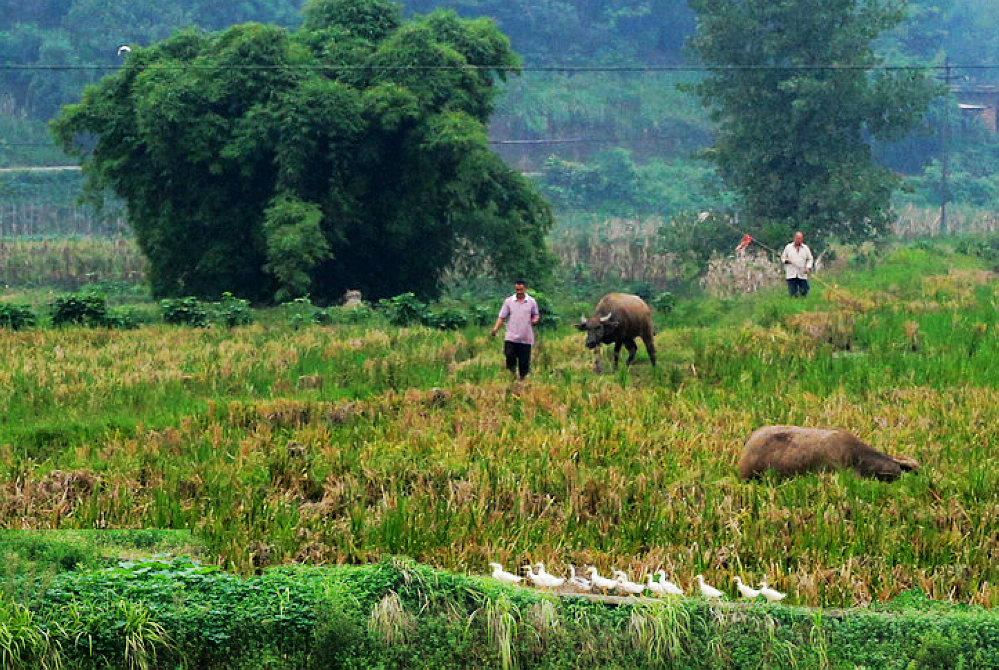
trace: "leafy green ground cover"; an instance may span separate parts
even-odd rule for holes
[[[911,592],[876,610],[828,612],[775,605],[714,605],[699,599],[657,601],[646,599],[615,605],[552,596],[529,589],[501,585],[488,578],[455,574],[388,557],[376,564],[361,566],[275,568],[245,579],[184,559],[126,562],[116,567],[61,573],[28,602],[4,596],[0,602],[0,650],[5,668],[63,667],[70,668],[282,668],[471,667],[572,668],[577,667],[794,668],[999,668],[999,617],[979,607],[928,607],[919,592]]]
[[[196,556],[202,549],[188,531],[153,529],[105,530],[21,531],[8,529],[0,532],[0,557],[2,561],[1,573],[5,579],[26,575],[51,575],[71,570],[114,566],[121,560],[142,556],[182,553],[189,556]]]

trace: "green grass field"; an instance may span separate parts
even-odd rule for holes
[[[652,369],[642,351],[633,368],[598,375],[578,333],[567,326],[541,333],[532,379],[521,395],[512,395],[497,342],[480,327],[451,333],[376,325],[292,328],[281,318],[262,318],[254,326],[204,330],[157,325],[126,331],[68,328],[0,332],[0,523],[7,529],[181,529],[190,531],[209,561],[245,575],[281,563],[369,563],[391,553],[457,572],[482,574],[491,559],[512,567],[543,559],[553,572],[570,563],[628,570],[634,577],[661,567],[689,589],[695,573],[730,590],[733,575],[755,583],[765,576],[797,605],[840,607],[884,601],[916,586],[932,598],[994,607],[999,601],[999,390],[999,347],[995,329],[999,282],[977,261],[939,244],[897,249],[875,263],[822,274],[807,301],[790,301],[776,290],[738,299],[682,302],[673,314],[659,317],[660,367]],[[734,470],[745,438],[758,426],[772,423],[846,427],[879,449],[916,458],[924,468],[892,484],[861,479],[848,472],[742,483]]]

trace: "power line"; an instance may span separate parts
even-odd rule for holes
[[[42,172],[78,171],[82,169],[80,166],[69,166],[63,165],[61,166],[42,166],[20,167],[6,167],[0,168],[0,173]]]
[[[690,140],[695,134],[684,136],[674,136],[648,135],[640,137],[615,137],[599,138],[595,137],[583,138],[550,138],[528,139],[491,140],[487,142],[492,145],[513,146],[548,145],[606,143],[625,143]]]
[[[220,70],[249,71],[308,70],[327,68],[350,71],[459,71],[476,70],[513,73],[539,72],[544,73],[608,73],[705,72],[783,71],[915,71],[956,69],[967,70],[999,70],[999,64],[944,65],[938,64],[898,64],[864,65],[834,64],[768,65],[741,65],[719,66],[688,65],[640,66],[559,65],[549,66],[500,66],[465,64],[459,65],[346,65],[323,63],[297,65],[288,64],[276,65],[264,65],[246,64],[241,65],[151,64],[150,69],[215,71]],[[120,65],[87,64],[83,65],[37,64],[9,64],[0,64],[0,71],[115,71],[121,69]]]

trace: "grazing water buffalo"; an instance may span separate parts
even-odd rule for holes
[[[639,296],[619,293],[610,293],[601,298],[595,309],[595,315],[587,319],[584,315],[576,328],[587,333],[586,348],[594,349],[601,344],[614,344],[614,365],[616,370],[619,359],[619,353],[622,345],[628,350],[629,356],[626,363],[630,365],[634,361],[638,347],[634,341],[637,336],[643,340],[651,362],[655,367],[656,359],[651,312],[649,306]]]
[[[771,468],[783,477],[812,472],[851,468],[863,476],[870,476],[889,481],[896,479],[904,472],[919,469],[919,463],[907,457],[892,457],[877,451],[846,430],[778,426],[762,426],[747,439],[739,466],[740,477],[745,480],[758,477]]]

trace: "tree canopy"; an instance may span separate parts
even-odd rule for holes
[[[385,0],[315,0],[307,6],[301,27],[293,32],[274,25],[242,24],[213,34],[187,30],[129,54],[122,69],[85,90],[80,103],[66,106],[51,126],[62,147],[80,157],[91,190],[110,189],[124,199],[139,243],[148,260],[155,295],[216,295],[229,290],[255,299],[286,298],[306,294],[328,300],[353,287],[375,297],[412,291],[426,295],[436,292],[438,274],[451,263],[458,248],[481,254],[483,261],[504,272],[543,280],[551,261],[544,241],[552,219],[547,204],[525,178],[508,168],[489,148],[485,128],[499,81],[519,65],[506,37],[488,19],[464,20],[445,10],[404,22],[396,5]]]
[[[921,69],[882,69],[871,45],[877,36],[904,19],[901,4],[887,0],[787,0],[777,3],[766,0],[689,0],[699,17],[698,28],[689,45],[711,71],[694,89],[712,109],[719,128],[711,153],[724,179],[742,198],[746,214],[755,221],[785,222],[792,228],[807,227],[813,236],[836,235],[849,241],[886,229],[890,220],[890,196],[899,178],[871,160],[870,138],[897,139],[917,125],[938,89]]]

